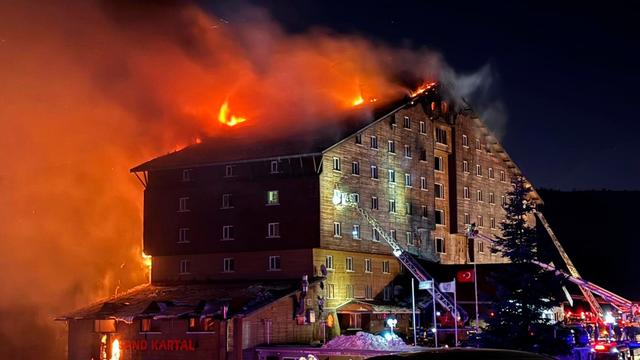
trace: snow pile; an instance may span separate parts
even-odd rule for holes
[[[403,350],[409,347],[401,338],[394,334],[386,335],[389,339],[388,341],[385,337],[364,332],[357,332],[356,334],[347,336],[345,335],[339,336],[331,340],[324,345],[324,348],[339,349],[343,348],[345,349],[368,350]]]

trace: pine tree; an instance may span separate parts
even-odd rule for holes
[[[538,238],[535,227],[531,226],[528,221],[534,216],[535,205],[531,196],[532,190],[523,177],[515,177],[512,181],[513,190],[506,194],[507,202],[504,206],[506,213],[505,220],[501,225],[502,235],[496,240],[496,248],[511,261],[508,272],[503,272],[492,275],[496,286],[496,298],[494,304],[494,316],[489,319],[484,334],[485,345],[506,348],[525,350],[535,350],[550,353],[556,353],[564,350],[560,344],[551,337],[541,338],[537,335],[551,332],[548,322],[542,315],[544,310],[549,310],[555,305],[554,294],[561,286],[554,274],[543,270],[533,263],[538,260]]]

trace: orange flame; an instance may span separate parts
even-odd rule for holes
[[[220,109],[218,117],[219,122],[228,126],[232,127],[238,124],[246,121],[247,119],[243,117],[239,117],[234,115],[229,116],[229,109],[228,100],[223,103],[223,104]]]
[[[435,82],[432,82],[421,85],[418,89],[410,93],[410,97],[415,97],[419,95],[428,90],[436,84]]]
[[[357,106],[363,103],[364,101],[363,97],[360,95],[355,99],[353,100],[352,104],[353,106]]]
[[[120,340],[116,339],[112,342],[111,349],[111,359],[109,360],[119,360],[120,358],[121,353],[120,350],[119,341]]]

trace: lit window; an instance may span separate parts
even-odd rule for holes
[[[377,137],[375,136],[370,136],[370,145],[371,149],[378,149],[378,144]]]
[[[438,225],[444,225],[445,223],[444,211],[442,210],[436,209],[435,212],[435,224]]]
[[[184,169],[182,172],[182,179],[180,179],[184,182],[190,182],[191,180],[191,176],[192,170],[190,169]]]
[[[156,320],[151,318],[143,318],[145,319],[141,319],[140,326],[140,332],[155,333],[160,333],[161,331],[160,320]]]
[[[468,173],[470,172],[469,168],[469,164],[468,161],[464,161],[462,162],[463,166],[463,171],[464,173]]]
[[[327,269],[332,270],[334,269],[333,260],[333,256],[331,255],[326,255],[325,261],[325,265]]]
[[[362,145],[362,135],[363,134],[359,133],[355,135],[355,143],[358,145]]]
[[[230,165],[226,165],[225,168],[225,177],[230,177],[234,176],[234,166]]]
[[[233,206],[232,198],[232,194],[223,194],[222,197],[222,208],[225,209],[232,208]]]
[[[463,147],[464,147],[468,148],[469,146],[468,139],[467,135],[464,135],[463,133],[462,138],[462,143]]]
[[[477,164],[476,167],[476,176],[482,176],[482,168],[480,164]]]
[[[444,185],[436,183],[435,185],[434,183],[435,198],[439,199],[443,199],[445,198],[444,191]]]
[[[232,225],[224,225],[222,231],[222,240],[233,240],[234,229]]]
[[[424,177],[420,177],[420,186],[421,190],[427,190],[427,185],[426,178]]]
[[[445,244],[445,242],[443,238],[441,238],[437,237],[436,239],[435,237],[435,245],[436,253],[442,254],[446,253]]]
[[[491,204],[495,204],[495,196],[493,192],[490,192],[489,195],[489,203]]]
[[[470,192],[469,187],[464,187],[463,190],[463,198],[466,199],[470,199]]]
[[[394,184],[395,182],[395,171],[390,169],[389,171],[388,169],[388,180],[390,184]]]
[[[334,222],[334,237],[340,237],[342,236],[341,231],[341,223],[337,222]]]
[[[189,260],[184,259],[180,261],[180,266],[179,268],[180,274],[190,274],[190,267],[191,263],[190,260]]]
[[[409,117],[408,116],[404,116],[403,123],[403,127],[406,129],[410,129],[411,127],[411,121]]]
[[[447,133],[445,129],[440,128],[436,128],[436,142],[441,144],[446,145],[448,144],[447,139]]]
[[[388,143],[388,152],[394,154],[395,154],[395,141],[393,140],[389,140]]]
[[[105,319],[103,320],[94,320],[94,332],[103,333],[112,333],[116,332],[117,328],[117,321],[114,319]]]
[[[354,161],[353,163],[352,161],[352,174],[355,175],[360,175],[360,165],[358,161]]]
[[[436,156],[435,158],[434,156],[434,169],[437,171],[444,171],[444,169],[443,158],[441,157]]]
[[[412,232],[408,231],[405,234],[405,240],[407,245],[409,246],[413,246],[414,244],[414,237]]]
[[[488,176],[490,179],[494,179],[494,169],[491,167],[489,167],[488,170]]]
[[[371,273],[372,271],[372,264],[371,259],[368,259],[368,258],[364,260],[364,268],[366,273]]]
[[[271,174],[275,174],[279,173],[279,165],[278,161],[274,161],[276,160],[272,161],[271,160],[270,167],[270,172]]]
[[[354,224],[352,230],[352,238],[356,240],[359,240],[360,238],[360,225],[356,224]]]
[[[466,213],[464,213],[464,223],[465,225],[469,225],[471,223],[470,218],[470,214]]]
[[[192,317],[188,319],[188,327],[187,332],[190,333],[213,332],[217,330],[217,326],[215,321],[211,318]]]
[[[412,185],[412,177],[410,173],[406,173],[405,176],[405,186],[407,187],[411,187]]]
[[[351,257],[346,257],[346,261],[345,265],[346,271],[351,272],[353,271],[353,258]]]
[[[235,270],[235,265],[234,258],[224,258],[223,261],[223,272],[234,272]]]
[[[336,157],[333,157],[333,170],[337,171],[341,171],[341,169],[340,158]]]
[[[419,129],[420,127],[419,132],[422,134],[426,134],[426,123],[424,121],[420,121],[419,124]]]
[[[377,166],[373,165],[371,167],[371,178],[374,179],[378,179],[378,170]]]
[[[178,232],[178,243],[188,243],[190,242],[188,238],[189,228],[180,228]]]
[[[382,264],[382,273],[384,273],[386,274],[390,273],[390,262],[388,261],[383,261]]]
[[[279,270],[281,269],[281,261],[280,256],[269,256],[269,259],[268,268],[270,271]]]
[[[404,148],[404,153],[406,158],[411,158],[412,156],[411,147],[409,145],[405,145]]]
[[[482,215],[478,215],[477,218],[477,225],[478,227],[482,227],[484,226],[483,217]]]
[[[411,201],[409,200],[408,199],[405,203],[405,214],[408,215],[413,215],[413,206]]]
[[[389,200],[388,202],[389,208],[389,212],[392,213],[396,213],[396,204],[395,200]]]
[[[423,205],[421,207],[421,213],[423,218],[428,218],[428,211],[427,206]]]
[[[268,226],[268,232],[267,237],[272,238],[276,238],[280,237],[280,223],[278,222],[274,222],[276,223],[269,223]]]
[[[372,229],[372,241],[379,242],[380,240],[380,234],[378,230],[374,229]]]
[[[482,190],[477,190],[476,195],[476,199],[478,202],[482,202],[483,200],[483,194]]]
[[[374,210],[378,210],[379,206],[378,205],[378,198],[376,197],[372,197],[371,200],[371,209]]]
[[[180,197],[179,200],[179,205],[178,212],[189,212],[190,210],[188,205],[189,199],[189,197]]]
[[[266,205],[279,205],[279,191],[277,190],[269,190],[271,191],[267,191],[267,201]]]

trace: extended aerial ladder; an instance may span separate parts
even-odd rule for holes
[[[358,205],[356,194],[350,194],[344,193],[338,190],[334,190],[333,201],[335,206],[341,205],[348,206],[356,210],[386,242],[392,249],[393,253],[398,259],[411,273],[418,281],[432,281],[432,288],[434,297],[436,301],[452,314],[457,313],[464,322],[468,319],[468,315],[465,310],[458,306],[456,307],[452,299],[440,290],[435,280],[420,264],[411,254],[403,249],[367,211]]]

